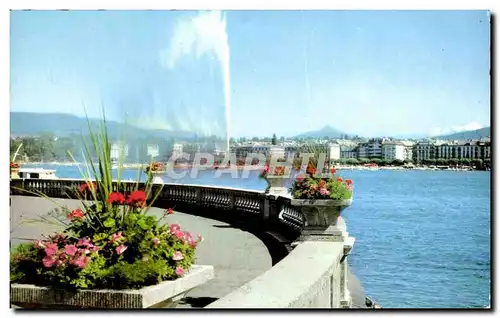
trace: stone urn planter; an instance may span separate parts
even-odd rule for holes
[[[288,195],[288,191],[287,184],[290,178],[286,178],[281,176],[269,176],[271,177],[266,177],[265,179],[268,185],[267,192],[274,195],[281,195],[283,196]]]
[[[19,174],[20,168],[10,168],[10,174],[11,178],[19,178]]]
[[[33,285],[17,284],[11,284],[10,302],[14,305],[23,308],[73,308],[128,309],[155,308],[170,308],[175,307],[188,291],[210,280],[214,277],[214,273],[213,266],[193,265],[189,271],[182,277],[175,280],[161,282],[160,284],[149,286],[136,290],[82,290],[73,292],[71,291],[54,289],[49,287],[41,287]]]
[[[152,183],[164,183],[164,179],[161,177],[165,175],[165,171],[153,171],[155,172],[151,172],[152,178]]]
[[[347,234],[345,231],[345,224],[339,222],[339,218],[343,210],[352,204],[352,198],[344,200],[339,200],[291,199],[291,205],[297,208],[305,217],[305,228],[301,236],[301,240],[319,240],[342,241],[346,238]]]

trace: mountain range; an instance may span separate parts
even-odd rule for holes
[[[14,112],[10,112],[10,126],[11,136],[33,136],[48,133],[61,137],[65,137],[73,135],[78,135],[87,134],[88,130],[88,124],[87,119],[68,114],[52,113]],[[108,133],[111,138],[119,138],[126,131],[126,136],[136,136],[160,138],[170,137],[175,138],[194,138],[193,133],[187,132],[176,132],[165,130],[153,130],[143,129],[115,121],[107,120],[107,125]],[[90,118],[89,121],[94,132],[97,132],[102,119],[96,119]]]
[[[10,124],[11,136],[28,136],[39,135],[45,133],[50,133],[60,137],[74,135],[80,135],[88,131],[88,126],[87,119],[68,114],[50,113],[16,112],[10,112]],[[122,135],[126,129],[127,136],[137,136],[157,138],[177,138],[190,139],[195,137],[193,133],[189,132],[161,130],[153,130],[143,129],[115,121],[107,121],[109,134],[111,138],[116,138]],[[491,136],[490,126],[476,130],[465,131],[439,136],[435,136],[431,138],[447,140],[461,140],[485,138]],[[294,138],[321,138],[325,137],[334,138],[341,138],[345,133],[329,125],[327,125],[318,130],[305,132],[297,135]],[[97,127],[101,119],[88,119],[93,127]],[[428,138],[432,136],[419,136],[413,135],[413,139]]]
[[[490,127],[485,127],[480,129],[467,131],[457,132],[445,135],[435,137],[436,139],[451,140],[467,140],[472,139],[472,140],[490,137],[491,135],[491,131]]]

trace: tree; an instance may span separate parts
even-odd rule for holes
[[[371,161],[367,158],[359,158],[358,160],[360,164],[365,164],[370,162]]]
[[[354,158],[350,158],[346,160],[346,163],[352,165],[356,165],[360,163],[358,160],[359,159]]]
[[[274,145],[278,144],[277,143],[277,139],[276,134],[273,134],[273,136],[271,140],[271,144]]]
[[[395,159],[390,163],[395,166],[400,166],[404,165],[404,161],[397,159]]]
[[[484,168],[483,164],[483,160],[481,159],[474,159],[473,161],[472,159],[471,165],[475,167],[477,169],[482,169]]]

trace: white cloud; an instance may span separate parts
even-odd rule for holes
[[[460,126],[456,126],[449,128],[437,127],[431,130],[431,136],[436,136],[450,134],[458,132],[466,131],[470,131],[480,129],[486,126],[480,124],[476,122],[470,122],[470,123]]]

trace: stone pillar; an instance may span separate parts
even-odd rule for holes
[[[302,200],[292,199],[292,205],[300,210],[305,218],[305,226],[298,241],[329,241],[333,244],[342,244],[342,256],[340,260],[340,264],[334,264],[334,268],[340,266],[340,278],[332,277],[332,283],[340,284],[340,296],[334,291],[338,286],[332,286],[332,297],[339,297],[340,301],[340,308],[351,308],[351,298],[350,293],[347,287],[347,274],[348,270],[347,263],[347,257],[353,246],[355,239],[349,236],[346,227],[345,221],[340,216],[341,212],[352,203],[352,199],[346,200]],[[338,304],[339,302],[332,300],[332,304]],[[334,276],[336,271],[334,270]]]

